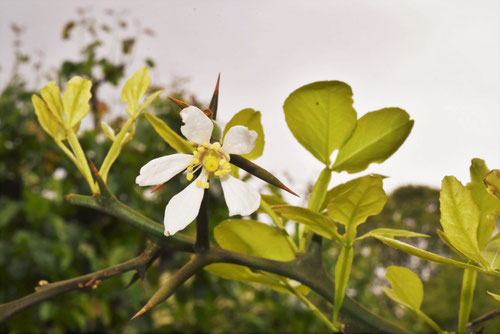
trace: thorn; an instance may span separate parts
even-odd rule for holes
[[[282,185],[282,189],[300,198],[301,196],[296,193],[286,186],[284,185]]]
[[[92,160],[89,159],[89,160],[93,173],[96,175],[100,174],[99,173]]]
[[[214,94],[218,94],[219,93],[220,77],[221,75],[219,71],[218,78],[216,83],[216,87],[214,91]]]
[[[166,184],[164,183],[157,185],[151,192],[153,193],[159,189],[164,185]]]
[[[96,280],[96,276],[93,277],[86,283],[85,284],[86,287],[88,287],[92,285]]]
[[[190,105],[183,101],[176,99],[172,97],[169,97],[167,98],[175,103],[182,109],[189,107]]]
[[[130,320],[134,320],[135,319],[146,312],[150,309],[151,309],[153,305],[149,302],[142,308],[142,309],[133,316]]]

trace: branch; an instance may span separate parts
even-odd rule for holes
[[[500,316],[500,308],[489,312],[471,321],[467,324],[467,333],[476,333],[483,323],[492,319],[498,316]]]
[[[298,281],[307,286],[332,303],[334,299],[333,280],[325,270],[321,260],[321,249],[320,238],[315,238],[308,252],[292,261],[286,262],[281,262],[229,251],[213,246],[203,253],[206,261],[205,266],[211,263],[229,263],[243,265],[255,270],[262,270],[284,276]],[[130,208],[118,200],[96,174],[96,179],[101,187],[103,194],[94,196],[67,195],[66,199],[71,203],[89,207],[110,214],[127,222],[157,239],[160,245],[170,247],[187,252],[194,252],[194,240],[178,233],[174,236],[163,237],[163,226]],[[409,333],[406,330],[376,315],[350,297],[346,295],[341,311],[343,321],[347,324],[345,332],[368,332]]]
[[[62,281],[41,285],[37,287],[36,292],[16,300],[2,304],[0,304],[0,322],[5,321],[17,313],[29,307],[37,304],[46,300],[71,291],[91,287],[97,287],[102,281],[132,270],[143,270],[146,265],[150,264],[152,260],[156,257],[160,248],[157,244],[151,243],[140,255],[132,259],[117,265],[85,275]]]

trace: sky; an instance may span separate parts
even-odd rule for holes
[[[354,105],[359,117],[367,112],[387,107],[399,107],[405,109],[415,121],[413,131],[400,149],[384,163],[371,165],[367,171],[353,175],[344,173],[332,175],[332,186],[368,173],[377,173],[389,176],[384,182],[387,191],[408,184],[420,184],[438,187],[444,175],[455,175],[465,184],[469,179],[468,169],[472,158],[483,158],[491,169],[500,167],[500,1],[421,0],[271,1],[74,1],[54,1],[3,0],[0,4],[0,45],[9,46],[13,37],[8,25],[15,23],[25,26],[24,45],[29,50],[42,50],[44,66],[56,66],[63,59],[76,59],[81,45],[61,41],[60,32],[67,20],[76,17],[76,7],[90,7],[95,16],[104,18],[104,9],[128,10],[128,19],[155,30],[157,36],[140,38],[129,75],[149,56],[156,61],[156,68],[152,73],[154,83],[168,85],[176,77],[190,78],[184,87],[203,101],[209,102],[219,71],[221,75],[218,119],[227,122],[233,114],[244,108],[253,108],[261,111],[266,140],[264,155],[256,162],[280,177],[297,192],[305,193],[323,166],[308,152],[298,144],[286,126],[282,106],[285,99],[295,89],[314,81],[339,80],[348,83],[354,91]],[[4,85],[12,60],[12,49],[3,46],[0,51],[0,84]],[[109,90],[109,98],[118,100],[119,92]],[[119,106],[116,112],[125,113]]]

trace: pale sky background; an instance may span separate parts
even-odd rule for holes
[[[374,164],[362,174],[333,174],[332,185],[372,172],[391,176],[383,182],[387,191],[406,184],[423,184],[438,187],[444,175],[455,175],[465,184],[469,179],[468,170],[472,157],[484,158],[490,168],[500,168],[500,1],[418,0],[310,1],[53,1],[2,0],[0,4],[0,65],[0,84],[5,83],[12,60],[10,22],[26,26],[25,50],[43,50],[45,66],[54,66],[67,58],[77,59],[79,44],[61,41],[60,32],[65,22],[76,17],[76,7],[91,6],[96,15],[102,17],[105,8],[129,9],[128,18],[135,19],[156,32],[156,36],[142,38],[137,46],[131,73],[149,56],[158,64],[152,74],[155,84],[169,84],[175,76],[186,76],[190,79],[185,88],[199,97],[201,101],[209,101],[218,72],[222,74],[219,108],[219,120],[226,121],[239,110],[250,107],[261,111],[266,140],[265,155],[256,162],[280,176],[298,192],[303,193],[322,168],[321,164],[295,141],[285,124],[282,105],[289,93],[307,83],[323,80],[342,80],[352,87],[358,117],[369,111],[396,106],[405,109],[415,121],[413,131],[398,152],[381,165]],[[111,99],[118,99],[119,92],[109,92]]]

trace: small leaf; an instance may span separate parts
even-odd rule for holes
[[[500,295],[492,293],[488,291],[487,292],[488,294],[498,301],[500,301]]]
[[[143,103],[139,106],[138,110],[139,114],[141,112],[150,106],[155,100],[159,98],[159,96],[165,91],[161,90],[158,90],[154,92],[146,97]]]
[[[372,162],[381,163],[391,156],[402,144],[408,136],[413,126],[414,121],[409,119],[409,115],[404,110],[397,108],[387,108],[367,113],[358,120],[357,126],[349,140],[341,147],[332,168],[336,172],[346,171],[352,173],[364,171]]]
[[[306,225],[309,229],[318,234],[329,239],[341,239],[337,231],[337,227],[334,222],[329,218],[323,215],[314,212],[308,209],[296,206],[286,205],[276,205],[271,208],[277,212],[284,217],[298,223]]]
[[[78,123],[86,116],[90,109],[89,102],[92,96],[91,91],[92,84],[90,80],[81,78],[82,77],[74,77],[68,82],[62,98],[62,102],[67,119],[66,124],[69,127],[74,127]]]
[[[382,177],[377,175],[368,175],[357,179],[354,182],[350,183],[350,187],[336,197],[332,199],[328,207],[328,214],[331,219],[346,226],[347,239],[352,240],[356,232],[356,227],[367,220],[368,216],[375,215],[381,212],[387,200],[387,197],[383,189],[382,182]]]
[[[495,223],[500,211],[500,200],[488,192],[484,183],[483,180],[489,172],[489,171],[483,159],[473,159],[470,166],[471,182],[467,186],[471,193],[473,201],[478,207],[481,213],[480,219],[477,232],[478,245],[480,250],[483,249],[490,239],[495,229]]]
[[[218,244],[223,248],[233,251],[278,261],[290,261],[295,258],[295,254],[284,236],[277,230],[261,222],[250,220],[231,219],[221,222],[214,230],[214,236]]]
[[[65,137],[65,132],[63,126],[54,115],[54,114],[50,112],[45,102],[35,94],[32,97],[32,102],[39,122],[43,129],[55,140],[63,140]]]
[[[406,238],[425,237],[423,238],[429,237],[428,235],[405,230],[386,228],[379,228],[371,231],[356,239],[356,241],[359,241],[364,239],[368,237],[373,237],[380,236],[388,238],[395,238],[397,237]]]
[[[404,267],[396,266],[389,266],[386,271],[386,278],[390,283],[392,288],[391,293],[387,295],[397,302],[415,311],[419,310],[422,302],[424,293],[423,288],[423,284],[418,276],[410,270]]]
[[[484,180],[484,182],[487,187],[488,192],[490,192],[490,193],[498,198],[500,198],[500,170],[496,169],[497,170],[491,170],[486,176]]]
[[[482,258],[478,245],[477,233],[480,216],[480,211],[472,199],[471,192],[466,188],[453,176],[446,176],[442,182],[442,189],[440,194],[441,223],[444,233],[451,244],[460,252],[469,258],[484,266],[488,266],[487,262]]]
[[[64,120],[63,115],[64,111],[60,93],[60,89],[55,82],[51,81],[44,86],[40,91],[42,97],[45,103],[47,104],[48,108],[61,124],[64,124]]]
[[[241,125],[246,127],[250,130],[252,130],[256,132],[258,136],[256,140],[254,149],[250,153],[241,155],[247,159],[253,160],[261,156],[263,152],[264,148],[265,141],[263,128],[261,122],[261,115],[260,111],[256,111],[250,108],[242,110],[233,116],[224,129],[223,136],[225,136],[228,130],[232,127],[237,125]]]
[[[500,270],[500,239],[496,238],[489,241],[485,247],[481,252],[482,255],[487,262],[488,262],[492,269],[499,270]]]
[[[101,121],[101,128],[108,139],[109,139],[113,142],[115,140],[116,136],[115,132],[107,122]]]
[[[309,84],[301,87],[290,94],[283,106],[286,122],[292,133],[299,143],[318,159],[326,165],[330,165],[330,157],[333,151],[341,147],[351,135],[356,125],[357,114],[353,107],[352,90],[348,84],[338,81],[323,81]]]
[[[146,92],[150,84],[150,76],[149,71],[147,67],[143,66],[126,82],[124,86],[122,91],[121,98],[122,102],[126,102],[128,106],[126,110],[131,116],[137,112],[139,104],[141,98]]]
[[[430,252],[423,250],[411,245],[392,238],[388,238],[383,236],[377,235],[373,235],[373,237],[381,241],[387,245],[394,248],[401,250],[407,253],[432,262],[451,265],[456,267],[463,268],[468,268],[476,270],[479,269],[478,267],[465,263],[453,260]]]
[[[163,121],[159,118],[149,113],[144,114],[157,133],[173,148],[180,153],[192,153],[193,149],[192,145],[186,140],[174,131]]]

